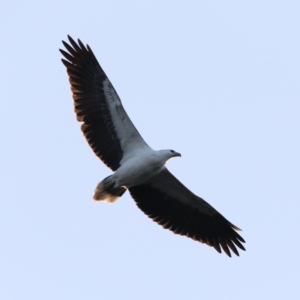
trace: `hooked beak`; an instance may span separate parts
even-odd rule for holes
[[[175,152],[173,156],[174,157],[181,157],[181,154],[176,152]]]

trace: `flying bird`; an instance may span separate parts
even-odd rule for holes
[[[237,247],[243,250],[245,241],[236,231],[240,230],[203,199],[197,196],[184,186],[165,166],[166,162],[171,158],[181,156],[178,152],[171,150],[163,150],[155,151],[144,141],[125,111],[118,95],[113,86],[98,62],[90,47],[85,45],[78,39],[77,43],[68,35],[69,43],[62,42],[67,51],[59,49],[65,59],[61,59],[67,70],[73,96],[76,116],[78,121],[82,122],[81,129],[87,141],[95,153],[114,173],[101,181],[97,186],[94,193],[94,200],[112,203],[117,200],[128,190],[139,208],[154,221],[177,234],[183,235],[213,247],[221,254],[222,250],[230,257],[232,252],[239,256]]]

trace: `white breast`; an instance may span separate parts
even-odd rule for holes
[[[112,175],[114,180],[116,180],[116,186],[124,186],[127,188],[143,183],[149,179],[153,176],[159,173],[164,167],[166,161],[155,151],[151,149],[146,150],[141,152],[136,156],[127,160],[116,172]]]

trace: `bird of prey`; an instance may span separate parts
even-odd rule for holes
[[[153,150],[143,139],[128,116],[115,89],[98,62],[90,47],[85,45],[78,39],[77,43],[68,35],[69,43],[62,41],[67,51],[59,49],[63,56],[62,62],[66,67],[73,96],[76,116],[78,121],[82,122],[81,129],[87,141],[95,153],[114,173],[103,180],[97,185],[94,194],[94,200],[99,201],[114,202],[128,190],[139,208],[154,221],[177,234],[183,235],[213,247],[220,253],[224,251],[230,258],[232,252],[239,256],[237,247],[244,250],[244,240],[236,231],[241,230],[231,223],[209,204],[186,188],[165,166],[166,162],[173,157],[182,156],[178,152],[171,150]]]

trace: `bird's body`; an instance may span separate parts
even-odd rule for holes
[[[114,174],[104,179],[104,181],[110,188],[112,192],[112,196],[110,193],[103,193],[103,189],[106,185],[102,185],[103,181],[99,183],[95,191],[94,198],[95,201],[103,200],[107,202],[115,202],[119,198],[118,195],[114,195],[113,191],[122,188],[128,189],[134,186],[143,184],[148,182],[152,178],[159,173],[165,168],[165,164],[168,159],[175,156],[179,156],[179,154],[175,152],[171,152],[170,150],[165,150],[155,151],[150,148],[146,148],[136,152],[132,157],[127,158],[115,172]],[[122,196],[122,192],[120,196]]]
[[[62,60],[67,69],[72,90],[77,120],[83,123],[81,128],[88,142],[95,153],[114,173],[100,182],[96,188],[94,195],[94,200],[99,201],[114,202],[120,198],[128,188],[131,195],[140,209],[156,222],[175,233],[189,237],[213,247],[221,254],[221,248],[231,257],[229,248],[238,256],[236,246],[245,251],[245,249],[241,243],[246,241],[235,231],[240,229],[231,223],[203,199],[192,193],[167,170],[165,164],[171,157],[182,156],[173,150],[162,150],[156,151],[147,145],[131,121],[124,109],[120,99],[108,78],[102,69],[89,46],[85,47],[79,39],[77,44],[73,39],[69,37],[70,44],[62,42],[68,51],[60,50],[66,59]]]
[[[141,184],[145,182],[150,179],[157,174],[162,171],[165,166],[166,161],[170,158],[169,152],[168,150],[162,151],[155,151],[151,149],[146,150],[142,151],[137,155],[133,157],[126,160],[120,167],[112,176],[120,186],[125,186],[127,189],[133,186]]]

